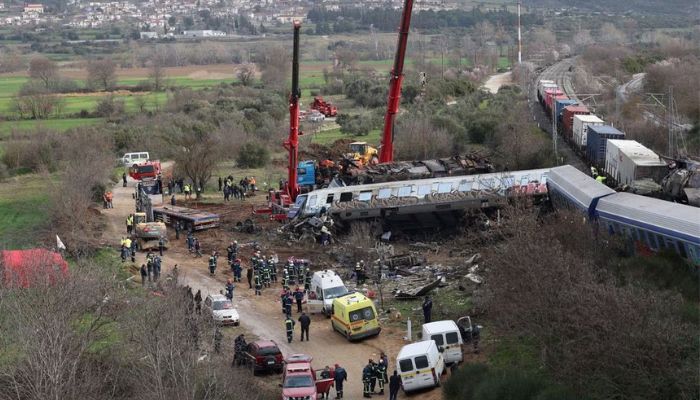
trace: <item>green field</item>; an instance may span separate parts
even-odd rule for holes
[[[49,200],[48,191],[53,189],[49,181],[47,186],[46,179],[38,175],[21,175],[0,184],[0,222],[0,248],[15,248],[30,247],[36,244],[36,240],[40,237],[39,232],[47,221]]]
[[[339,128],[323,131],[313,135],[310,142],[326,145],[330,144],[340,139],[351,139],[357,141],[365,141],[372,145],[377,146],[380,144],[381,138],[381,129],[373,129],[368,135],[364,136],[347,135],[342,133]]]
[[[31,120],[10,121],[2,122],[0,124],[0,138],[7,137],[14,131],[21,131],[32,130],[41,127],[52,130],[61,131],[65,131],[72,128],[83,126],[95,125],[104,121],[102,118],[87,118],[83,119],[77,118],[70,118],[66,119]]]

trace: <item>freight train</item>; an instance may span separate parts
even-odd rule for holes
[[[695,266],[700,266],[700,210],[690,206],[637,195],[629,193],[618,193],[571,166],[566,166],[551,168],[547,181],[549,199],[556,208],[569,208],[581,211],[599,230],[623,236],[634,243],[637,251],[642,253],[653,252],[666,249],[675,252]]]
[[[665,161],[658,155],[634,140],[626,140],[625,133],[610,125],[606,124],[604,120],[593,114],[588,108],[569,98],[553,81],[545,80],[539,80],[537,91],[538,99],[550,119],[556,119],[557,132],[590,166],[594,167],[597,174],[605,176],[609,185],[614,186],[634,186],[635,182],[639,182],[643,180],[652,181],[659,184],[664,176],[668,173],[668,167]],[[662,187],[658,186],[659,192]]]

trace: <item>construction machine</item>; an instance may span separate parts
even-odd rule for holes
[[[396,54],[392,70],[390,76],[390,85],[386,110],[379,162],[382,163],[393,162],[393,156],[394,121],[399,109],[403,76],[403,70],[413,4],[413,0],[405,0],[402,15]]]
[[[253,209],[254,214],[269,214],[271,219],[282,221],[286,219],[287,211],[300,192],[300,188],[298,182],[298,156],[299,136],[301,133],[299,129],[300,109],[299,101],[301,94],[299,87],[299,37],[301,25],[300,21],[294,21],[293,26],[294,31],[293,40],[292,88],[289,100],[290,126],[288,139],[284,141],[283,146],[289,152],[288,161],[288,178],[284,188],[282,188],[278,191],[270,190],[268,194],[268,203],[266,207]]]
[[[335,117],[337,114],[337,107],[331,103],[326,101],[320,96],[316,96],[311,106],[311,110],[317,110],[326,117]]]
[[[366,142],[354,142],[349,145],[350,149],[350,153],[346,155],[346,158],[355,161],[356,164],[365,165],[373,165],[379,162],[378,150],[370,145]]]
[[[144,212],[137,212],[132,214],[134,223],[133,227],[132,240],[136,240],[138,249],[143,250],[158,249],[160,239],[163,238],[167,248],[167,229],[165,223],[161,222],[148,222],[147,214]]]

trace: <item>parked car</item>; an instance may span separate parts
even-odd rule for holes
[[[275,342],[271,340],[259,340],[249,344],[243,355],[245,365],[256,375],[261,372],[270,373],[268,372],[282,373],[284,368],[284,358],[279,348]]]
[[[225,325],[231,325],[238,326],[240,322],[240,317],[232,302],[223,295],[219,294],[212,295],[208,295],[205,300],[204,304],[205,308],[209,310],[213,318],[218,324]]]
[[[287,359],[281,386],[282,388],[282,399],[309,399],[316,400],[329,393],[334,384],[331,371],[329,371],[329,376],[325,378],[321,377],[323,370],[314,370],[311,364],[312,357],[304,354],[294,354]]]

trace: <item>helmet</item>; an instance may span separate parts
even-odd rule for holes
[[[233,244],[238,244],[237,240],[235,240],[234,239]]]

